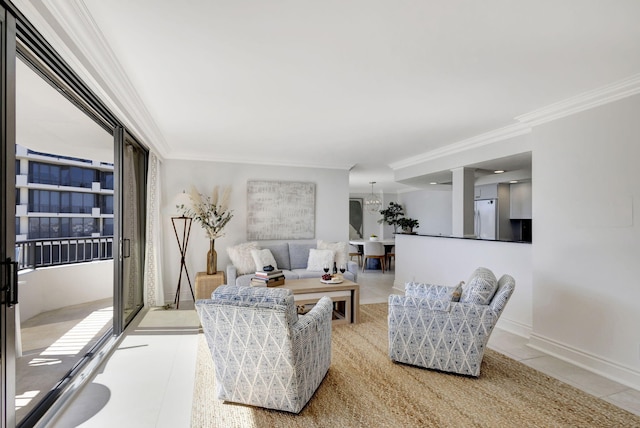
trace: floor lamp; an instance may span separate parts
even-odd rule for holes
[[[182,277],[182,273],[184,269],[194,302],[195,302],[195,298],[193,289],[187,268],[185,259],[192,221],[192,217],[181,216],[179,217],[171,217],[173,227],[179,248],[181,257],[180,264],[181,262],[180,270],[174,302],[176,309],[179,309],[179,301]],[[182,236],[181,239],[178,231],[180,228],[182,232]]]

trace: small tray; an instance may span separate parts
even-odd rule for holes
[[[326,280],[320,279],[320,282],[327,284],[338,284],[343,282],[345,280],[341,279],[336,279],[334,278],[330,280]]]

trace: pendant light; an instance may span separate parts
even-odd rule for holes
[[[373,189],[373,185],[377,182],[370,182],[371,186],[371,194],[366,196],[364,200],[365,209],[370,213],[375,213],[379,212],[380,208],[382,207],[382,203],[379,197],[375,195]]]

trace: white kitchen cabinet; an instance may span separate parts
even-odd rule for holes
[[[510,185],[510,219],[532,219],[532,183],[515,183]]]
[[[475,199],[494,199],[498,198],[498,184],[487,184],[485,185],[475,186],[475,191],[474,193]]]

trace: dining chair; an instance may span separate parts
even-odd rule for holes
[[[365,241],[364,244],[363,261],[362,270],[364,273],[367,263],[367,259],[376,259],[380,260],[381,268],[383,274],[385,269],[385,249],[383,244],[379,242],[369,241]]]
[[[391,270],[391,259],[393,258],[395,262],[395,246],[392,246],[388,251],[386,254],[387,260],[388,260],[387,269],[390,270]]]
[[[356,256],[358,261],[358,265],[362,265],[362,254],[359,249],[357,245],[349,244],[349,256],[350,260],[353,260],[353,256]]]

